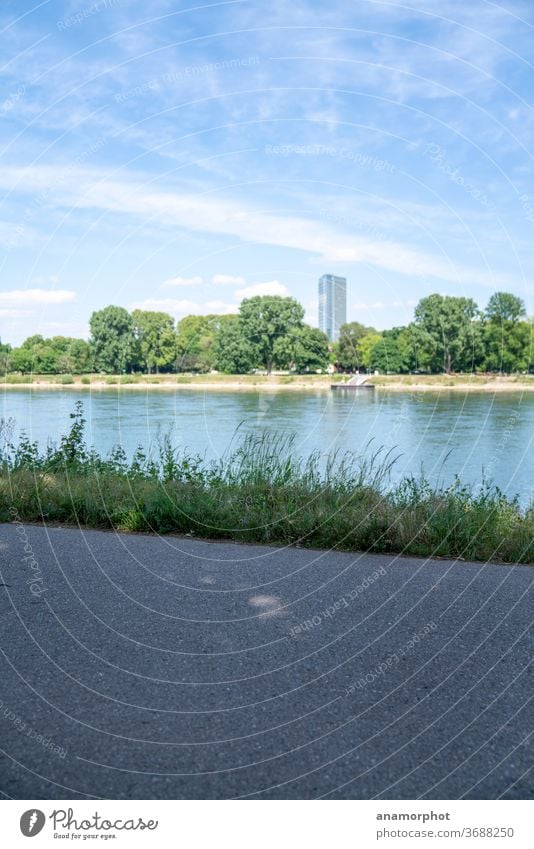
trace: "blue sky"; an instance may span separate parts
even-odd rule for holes
[[[383,328],[410,321],[416,300],[432,292],[473,296],[482,306],[496,288],[521,294],[532,313],[534,244],[533,119],[534,3],[439,0],[376,1],[244,0],[220,3],[114,0],[33,3],[9,0],[1,5],[0,184],[0,337],[15,343],[32,333],[86,335],[89,313],[110,303],[168,311],[178,318],[190,313],[235,312],[241,298],[257,293],[293,294],[305,305],[309,322],[317,323],[317,278],[326,271],[348,278],[348,318]]]

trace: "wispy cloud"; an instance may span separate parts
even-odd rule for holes
[[[57,188],[55,196],[56,204],[67,208],[98,209],[103,212],[133,215],[150,225],[158,224],[165,229],[178,226],[188,231],[233,237],[245,242],[297,249],[312,255],[322,262],[364,263],[405,275],[433,277],[440,280],[483,285],[488,279],[487,269],[471,268],[460,263],[452,256],[436,256],[393,240],[387,241],[344,232],[344,222],[314,220],[262,211],[246,203],[204,194],[194,195],[180,192],[156,191],[137,175],[128,180],[109,179],[108,173],[74,168]],[[22,190],[35,186],[54,184],[55,169],[37,167],[25,169],[0,169],[0,185],[7,188],[16,185]],[[506,277],[493,278],[505,284],[510,282]]]

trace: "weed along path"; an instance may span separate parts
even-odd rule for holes
[[[29,525],[17,522],[0,526],[1,599],[0,724],[3,742],[0,789],[6,798],[116,798],[530,798],[534,795],[532,725],[529,630],[532,620],[532,567],[287,549]]]

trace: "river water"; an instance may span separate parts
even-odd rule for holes
[[[134,390],[123,388],[57,390],[17,387],[3,391],[1,417],[15,420],[17,431],[24,428],[30,436],[45,445],[48,439],[55,441],[69,428],[69,414],[78,398],[84,403],[88,441],[105,454],[114,444],[121,443],[129,454],[139,443],[148,449],[162,433],[171,432],[174,444],[211,458],[219,456],[226,449],[239,426],[243,430],[272,430],[297,433],[296,450],[304,456],[317,449],[324,453],[336,449],[362,452],[370,439],[374,447],[382,445],[400,455],[393,477],[419,473],[422,468],[430,482],[450,483],[457,474],[463,482],[478,485],[483,477],[490,478],[509,495],[517,494],[525,505],[533,494],[534,464],[532,445],[534,430],[534,393],[480,393],[442,392],[400,393],[372,390],[351,393],[324,391],[211,391],[184,389],[168,390]]]

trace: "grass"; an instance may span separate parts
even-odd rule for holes
[[[292,388],[328,388],[333,383],[345,382],[350,376],[346,374],[274,374],[269,376],[262,374],[235,375],[210,373],[202,374],[173,374],[151,375],[140,374],[126,375],[105,375],[101,374],[83,375],[30,375],[8,374],[3,377],[4,384],[29,384],[85,386],[92,384],[96,386],[174,386],[187,385],[201,388],[206,385],[212,387],[250,389],[278,386]],[[370,382],[382,389],[404,389],[410,392],[415,385],[422,389],[452,389],[491,390],[510,387],[515,390],[534,389],[534,375],[529,375],[443,374],[426,375],[420,374],[390,375],[370,375]]]
[[[140,446],[129,460],[119,445],[105,458],[85,444],[83,406],[78,401],[70,430],[57,445],[41,450],[23,434],[16,444],[12,442],[13,423],[4,423],[0,463],[0,521],[9,521],[15,515],[21,520],[72,523],[95,528],[164,533],[177,532],[205,538],[352,550],[525,563],[534,563],[534,508],[521,509],[516,499],[510,499],[489,483],[476,491],[457,482],[448,488],[434,489],[422,478],[407,478],[393,487],[389,477],[396,458],[381,448],[361,456],[336,453],[324,458],[317,452],[304,461],[296,454],[294,437],[263,433],[247,435],[234,442],[220,460],[210,462],[172,447],[169,437],[162,439],[156,451],[149,457]]]
[[[379,386],[385,386],[389,384],[406,385],[450,386],[481,386],[508,383],[513,384],[518,383],[527,385],[534,384],[534,375],[515,374],[511,375],[494,375],[470,373],[462,374],[405,374],[375,375],[371,377],[372,382]]]
[[[3,382],[7,384],[31,384],[33,379],[31,375],[11,374],[7,374],[3,376]]]

